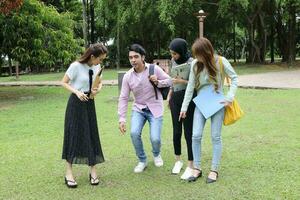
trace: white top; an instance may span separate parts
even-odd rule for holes
[[[96,75],[100,69],[100,65],[91,66],[91,67],[86,64],[82,64],[77,61],[76,61],[71,64],[66,72],[66,74],[70,79],[69,83],[73,88],[82,92],[86,92],[89,91],[89,70],[92,69],[93,71],[93,82],[95,79]]]

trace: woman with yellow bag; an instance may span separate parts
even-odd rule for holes
[[[222,148],[221,135],[221,131],[224,118],[224,107],[230,106],[234,99],[237,88],[237,84],[238,80],[237,75],[231,65],[226,58],[214,54],[214,50],[209,40],[205,38],[199,38],[194,43],[192,47],[192,51],[195,58],[196,58],[191,65],[191,67],[188,84],[185,94],[184,100],[182,104],[181,111],[179,118],[185,118],[188,105],[192,98],[194,89],[196,89],[198,95],[204,89],[212,86],[216,92],[223,90],[224,74],[231,79],[230,88],[224,100],[220,102],[225,106],[215,113],[210,117],[211,121],[211,137],[213,148],[213,152],[211,168],[206,181],[208,183],[212,183],[216,181],[218,177],[218,172],[221,156]],[[206,122],[206,119],[197,106],[194,112],[192,143],[192,149],[194,157],[193,166],[194,164],[193,175],[187,180],[190,182],[195,181],[202,176],[201,161],[201,142],[204,126]]]

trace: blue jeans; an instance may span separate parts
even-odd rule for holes
[[[211,137],[213,148],[213,155],[212,159],[211,170],[216,171],[217,171],[220,163],[221,156],[222,150],[221,131],[223,122],[224,114],[224,108],[220,110],[212,116],[211,117]],[[204,127],[206,122],[205,118],[197,107],[196,106],[194,113],[193,129],[192,142],[192,147],[194,158],[194,167],[200,169],[201,167],[201,143],[203,132]]]
[[[132,111],[131,122],[131,139],[135,149],[136,154],[140,162],[146,162],[147,158],[143,147],[142,137],[141,139],[142,130],[146,121],[148,121],[150,126],[150,139],[152,146],[152,152],[154,157],[158,156],[160,154],[161,142],[161,131],[163,119],[162,116],[158,118],[154,118],[154,117],[148,108],[147,110],[146,110],[142,112]]]

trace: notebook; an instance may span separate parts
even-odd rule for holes
[[[224,104],[219,103],[225,100],[223,93],[221,91],[218,93],[214,90],[214,86],[212,85],[208,85],[201,89],[199,94],[193,100],[195,104],[200,111],[207,120],[209,118],[217,112],[224,107]]]

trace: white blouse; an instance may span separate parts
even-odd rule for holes
[[[100,69],[100,65],[88,66],[87,64],[83,64],[77,61],[76,61],[71,64],[66,72],[66,74],[69,78],[70,79],[69,83],[73,88],[82,92],[86,92],[89,91],[89,70],[92,69],[93,71],[93,82],[95,79],[96,75]]]

